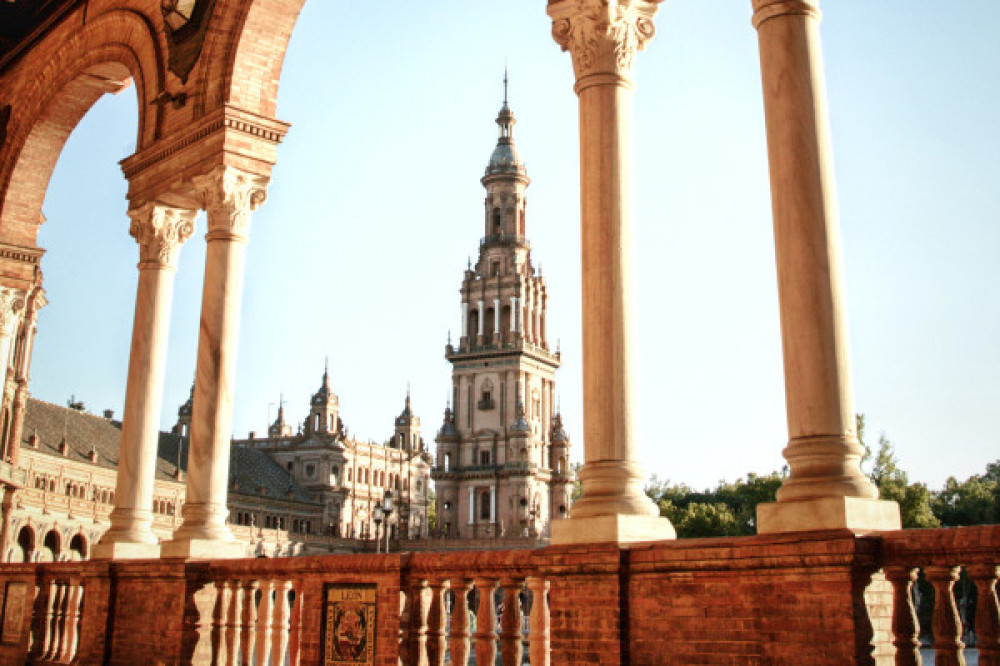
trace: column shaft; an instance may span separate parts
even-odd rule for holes
[[[833,176],[832,154],[818,26],[818,0],[754,0],[754,24],[758,29],[769,161],[783,350],[789,443],[784,451],[791,473],[778,493],[779,503],[765,506],[759,513],[760,532],[847,527],[892,529],[899,526],[898,507],[891,503],[872,502],[878,491],[859,469],[863,450],[857,439],[850,370],[838,219]],[[780,511],[779,504],[798,500],[812,503]]]
[[[579,104],[580,134],[584,421],[584,466],[580,473],[584,496],[574,505],[571,518],[553,525],[552,543],[583,541],[632,541],[674,537],[674,529],[643,492],[644,475],[638,462],[634,423],[632,299],[631,123],[632,71],[636,54],[652,37],[656,1],[582,0],[574,2],[550,2],[548,11],[553,20],[553,37],[573,58]]]
[[[226,523],[228,512],[226,502],[240,307],[251,210],[263,201],[265,184],[261,177],[250,176],[229,168],[221,168],[211,174],[195,179],[195,185],[205,198],[208,226],[205,269],[187,474],[186,502],[183,510],[184,522],[171,541],[163,544],[164,557],[242,557],[243,546],[235,539]]]
[[[130,231],[140,245],[139,274],[123,417],[114,509],[111,515],[111,526],[92,551],[94,559],[150,558],[159,555],[158,540],[152,531],[154,483],[170,315],[176,259],[181,245],[192,233],[195,211],[182,211],[154,204],[146,204],[128,212],[132,220]]]

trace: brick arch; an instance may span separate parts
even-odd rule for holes
[[[276,110],[278,86],[284,57],[292,31],[305,0],[217,0],[213,18],[214,24],[206,39],[197,77],[198,103],[203,105],[199,112],[205,112],[226,104],[267,117],[274,117]]]
[[[163,88],[164,75],[162,52],[153,28],[143,16],[131,11],[114,10],[89,19],[85,25],[66,20],[11,73],[12,83],[10,99],[17,100],[7,130],[7,140],[0,148],[0,239],[23,246],[34,245],[41,218],[41,206],[55,164],[69,135],[93,104],[105,93],[124,88],[132,80],[139,100],[137,148],[153,143],[159,133],[161,107],[149,103]]]

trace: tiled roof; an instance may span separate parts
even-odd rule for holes
[[[120,449],[121,423],[36,399],[29,398],[26,409],[22,445],[30,448],[28,442],[33,433],[38,435],[38,451],[61,458],[60,445],[65,435],[69,450],[65,458],[72,461],[113,469],[117,468]],[[230,492],[240,494],[311,503],[316,503],[305,490],[296,484],[289,474],[263,451],[238,446],[230,448]],[[173,433],[160,433],[156,466],[156,479],[177,482],[176,474],[179,448],[181,469],[186,471],[189,440]],[[89,455],[92,448],[96,448],[98,454],[96,464],[91,462]]]

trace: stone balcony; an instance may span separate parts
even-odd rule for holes
[[[350,607],[366,618],[362,625],[373,664],[465,664],[473,653],[477,663],[542,664],[921,664],[911,586],[921,572],[934,586],[933,630],[937,664],[963,664],[962,626],[951,587],[964,567],[978,591],[975,612],[968,615],[978,638],[979,665],[1000,664],[1000,625],[996,587],[1000,564],[1000,526],[893,531],[859,537],[847,531],[805,532],[766,536],[641,543],[625,548],[610,544],[558,546],[541,549],[204,561],[165,560],[4,565],[0,572],[4,595],[0,663],[153,664],[321,664],[335,649],[357,644],[359,634],[337,633],[332,622]]]

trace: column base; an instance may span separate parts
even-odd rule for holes
[[[190,538],[167,541],[161,544],[160,553],[162,558],[181,558],[186,560],[207,559],[237,559],[246,558],[246,544],[240,541],[229,541],[217,539]]]
[[[829,497],[759,504],[757,508],[757,534],[768,534],[805,531],[845,529],[860,533],[901,528],[900,509],[895,501],[849,497]]]
[[[551,523],[551,545],[564,545],[586,543],[612,542],[622,544],[676,539],[676,531],[667,518],[656,516],[648,516],[619,514],[617,515],[591,516],[556,520]]]
[[[161,550],[159,543],[117,542],[99,542],[92,547],[89,559],[98,560],[122,560],[145,559],[159,559]]]

